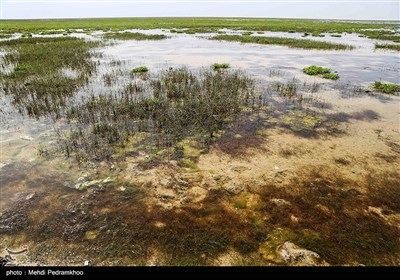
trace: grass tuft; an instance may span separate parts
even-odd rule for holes
[[[327,74],[323,74],[322,77],[326,79],[335,80],[339,79],[339,75],[335,73],[325,73]]]
[[[382,49],[393,50],[400,51],[400,44],[375,44],[375,49]]]
[[[18,65],[18,66],[14,68],[14,72],[26,72],[32,69],[33,68],[29,65]]]
[[[149,68],[145,66],[141,66],[137,67],[131,70],[131,73],[147,73],[149,70]]]
[[[109,39],[128,40],[160,40],[165,39],[168,37],[165,35],[160,34],[152,35],[146,34],[135,32],[136,33],[128,32],[125,32],[121,33],[106,33],[104,36],[104,38]]]
[[[373,89],[379,92],[381,92],[387,94],[395,94],[399,92],[400,92],[400,85],[391,83],[383,83],[379,81],[375,81],[375,82],[373,85]]]
[[[214,70],[228,69],[231,66],[227,63],[214,63],[212,66]]]

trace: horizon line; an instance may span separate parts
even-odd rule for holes
[[[108,17],[104,16],[102,17],[71,17],[39,18],[1,18],[0,21],[5,20],[3,21],[13,20],[17,21],[30,20],[79,20],[102,19],[118,19],[123,18],[127,19],[132,18],[175,18],[210,18],[212,19],[225,18],[225,19],[229,18],[236,19],[234,18],[251,19],[277,19],[310,20],[325,20],[348,21],[385,21],[398,22],[400,25],[400,19],[354,19],[332,18],[309,18],[287,17],[281,17],[277,18],[273,17],[249,16],[121,16],[117,17],[113,16]]]

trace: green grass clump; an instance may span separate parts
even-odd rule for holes
[[[387,40],[387,41],[400,42],[400,35],[396,35],[396,33],[391,30],[362,30],[358,32],[370,39]]]
[[[335,73],[331,73],[331,69],[313,65],[303,69],[303,72],[308,75],[316,76],[320,76],[323,78],[328,79],[335,80],[339,79],[339,75]]]
[[[400,85],[391,83],[383,83],[379,81],[375,81],[375,82],[373,85],[373,89],[380,92],[387,94],[394,94],[400,92]]]
[[[343,36],[340,34],[332,34],[329,36],[339,38]]]
[[[325,73],[327,74],[323,74],[322,77],[326,79],[335,80],[339,79],[339,75],[335,73]]]
[[[252,36],[230,35],[220,35],[209,38],[212,40],[237,41],[243,43],[269,44],[274,45],[280,45],[287,46],[293,48],[311,49],[326,50],[350,50],[354,48],[354,47],[350,45],[340,44],[318,41],[303,39],[286,38],[276,37]]]
[[[227,63],[214,63],[212,66],[214,70],[228,69],[230,65]]]
[[[160,40],[165,39],[168,37],[167,36],[160,34],[152,35],[135,32],[136,33],[128,32],[124,32],[122,33],[106,33],[104,36],[104,38],[109,39],[128,40]]]
[[[182,32],[176,32],[179,33],[193,34],[200,33],[213,33],[218,31],[218,29],[210,28],[190,28],[186,30],[182,30]]]
[[[400,44],[375,44],[375,49],[384,49],[395,50],[400,51]]]
[[[64,30],[45,30],[47,31],[43,31],[38,34],[42,35],[50,35],[61,34],[65,32]]]
[[[332,71],[328,68],[326,68],[318,66],[313,65],[308,67],[307,67],[303,69],[303,71],[305,74],[312,75],[319,75],[328,74]]]
[[[18,65],[18,66],[14,68],[14,72],[25,72],[30,70],[33,68],[29,65]]]
[[[243,32],[242,35],[244,36],[248,36],[253,34],[253,32],[249,31],[245,31],[247,32]]]
[[[131,70],[131,73],[147,73],[149,70],[149,68],[145,66],[141,66],[137,67]]]

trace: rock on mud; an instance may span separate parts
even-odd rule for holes
[[[287,263],[291,265],[298,266],[308,266],[327,265],[327,263],[320,259],[320,256],[314,252],[300,247],[291,242],[287,242],[286,242],[278,248],[278,253],[281,258]]]
[[[291,204],[290,202],[283,199],[277,198],[273,198],[269,200],[271,201],[271,202],[278,206],[290,206]]]
[[[80,190],[86,190],[86,189],[95,185],[101,185],[109,183],[113,181],[114,180],[109,177],[108,177],[104,179],[100,179],[91,181],[87,181],[80,183],[76,183],[74,187],[75,189]]]

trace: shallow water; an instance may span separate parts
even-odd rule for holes
[[[82,96],[90,92],[118,91],[122,84],[126,84],[130,79],[128,73],[133,68],[142,65],[148,66],[152,75],[156,75],[158,71],[174,67],[184,66],[192,70],[197,70],[215,63],[229,63],[231,68],[244,70],[250,75],[257,78],[261,84],[270,81],[289,81],[296,77],[300,82],[315,83],[320,83],[327,87],[338,88],[350,94],[354,87],[361,86],[365,87],[377,80],[399,83],[400,79],[400,57],[397,51],[376,51],[372,48],[377,40],[357,37],[357,34],[346,34],[339,38],[333,38],[327,34],[325,38],[312,37],[308,36],[307,39],[351,44],[357,48],[351,51],[326,51],[306,50],[277,46],[251,44],[206,40],[211,34],[178,34],[166,32],[159,29],[155,30],[135,30],[128,31],[150,34],[167,34],[170,39],[153,41],[115,40],[113,45],[96,49],[102,54],[98,71],[86,87],[80,90],[78,96]],[[54,132],[51,120],[31,120],[19,115],[3,95],[2,102],[2,128],[0,132],[2,151],[1,164],[10,163],[18,159],[32,160],[32,151],[41,141]],[[310,65],[318,65],[330,68],[334,71],[339,73],[340,77],[339,81],[331,81],[316,77],[309,76],[302,73],[302,69]],[[343,106],[360,106],[368,109],[377,98],[360,97],[342,102],[340,98],[335,100]],[[120,71],[119,82],[110,87],[103,86],[102,75],[113,71]],[[286,36],[296,38],[301,38],[302,34],[281,32],[263,32],[268,36]],[[89,35],[78,33],[71,35],[89,39],[97,39],[105,32],[99,31]],[[398,103],[398,97],[383,96],[379,98],[390,105]],[[67,69],[63,69],[63,73],[68,76],[77,74]],[[2,71],[9,71],[11,66],[2,64]],[[109,64],[114,61],[121,61],[121,65],[113,66]],[[242,31],[223,29],[229,33],[241,33]],[[38,35],[33,35],[38,37],[59,35]],[[271,77],[271,73],[278,73],[276,77]],[[24,150],[29,156],[23,158]],[[323,98],[332,98],[321,93]]]
[[[355,178],[367,173],[369,168],[376,163],[375,154],[392,154],[398,162],[400,97],[384,95],[377,93],[367,95],[364,91],[354,92],[355,87],[367,88],[373,82],[379,80],[395,83],[400,83],[400,57],[397,51],[375,51],[373,47],[376,40],[361,38],[354,34],[347,34],[337,39],[328,35],[324,38],[308,37],[306,39],[344,43],[354,45],[356,49],[349,51],[321,51],[297,49],[280,46],[245,44],[207,40],[208,34],[174,34],[157,30],[144,30],[149,34],[167,34],[170,39],[155,41],[115,40],[113,44],[96,50],[102,54],[97,72],[91,79],[88,85],[79,90],[73,103],[89,93],[117,92],[131,80],[129,73],[132,68],[143,65],[149,66],[151,75],[157,75],[157,71],[184,66],[196,72],[204,67],[208,68],[214,63],[229,63],[232,69],[240,69],[257,79],[257,89],[270,99],[272,108],[280,111],[269,120],[268,148],[274,152],[264,154],[260,152],[245,162],[241,159],[232,159],[213,152],[200,158],[199,167],[211,174],[225,174],[233,180],[256,179],[260,174],[273,177],[277,169],[295,169],[299,162],[304,165],[321,164],[332,165],[332,158],[339,157],[351,158],[354,165],[342,171]],[[2,106],[0,125],[0,182],[6,187],[0,186],[2,193],[0,198],[1,212],[15,201],[19,195],[34,192],[49,192],[49,199],[60,202],[59,198],[70,195],[79,200],[79,194],[63,191],[64,186],[72,186],[86,177],[85,172],[96,173],[96,170],[81,170],[62,157],[47,161],[37,155],[39,146],[56,145],[56,129],[65,126],[61,120],[56,123],[47,118],[31,119],[20,115],[0,91]],[[300,135],[287,124],[287,110],[292,105],[271,90],[274,82],[290,82],[295,78],[296,85],[319,83],[321,88],[318,92],[311,94],[304,89],[305,96],[310,96],[325,106],[310,106],[328,119],[332,119],[343,133],[341,137],[332,136],[318,130],[311,136]],[[329,67],[340,75],[339,81],[332,81],[306,75],[301,70],[310,65]],[[301,156],[287,159],[275,152],[281,148],[294,145],[302,146],[309,150]],[[121,175],[133,181],[140,177],[159,181],[160,174],[142,173],[129,168]],[[117,82],[108,87],[103,83],[103,74],[117,72]],[[264,32],[268,36],[287,36],[300,39],[302,35],[279,32]],[[94,31],[93,35],[74,34],[86,39],[99,39],[102,33]],[[238,167],[248,164],[248,169],[239,173],[225,167]],[[379,168],[383,170],[392,168],[390,163],[380,163]],[[66,76],[77,75],[69,69],[62,69]],[[2,65],[3,72],[10,68]],[[120,60],[121,65],[112,65]],[[233,33],[242,31],[228,31]]]
[[[194,34],[196,35],[170,33],[158,30],[129,30],[135,32],[142,32],[148,34],[168,34],[168,39],[155,41],[115,40],[113,45],[96,49],[102,54],[97,74],[92,79],[87,86],[79,90],[78,96],[84,96],[89,92],[96,93],[108,91],[118,91],[122,84],[126,84],[130,79],[128,73],[133,68],[142,65],[148,66],[152,75],[156,75],[158,71],[174,67],[184,66],[192,70],[197,70],[215,63],[229,63],[231,68],[244,70],[248,74],[257,78],[260,84],[267,88],[266,81],[289,81],[295,78],[300,82],[324,84],[324,88],[336,88],[351,95],[353,88],[359,86],[367,86],[377,80],[399,83],[400,63],[400,57],[397,51],[376,51],[372,48],[377,40],[357,37],[357,34],[346,34],[339,38],[333,38],[327,34],[325,38],[312,37],[308,36],[307,39],[351,44],[357,48],[350,51],[326,51],[306,50],[277,46],[251,44],[206,40],[211,34]],[[42,119],[34,120],[21,116],[3,95],[2,101],[1,128],[0,132],[2,153],[0,161],[2,165],[11,163],[17,160],[32,160],[34,153],[40,143],[52,141],[50,135],[54,135],[54,126],[51,120]],[[398,109],[394,104],[398,104],[398,97],[381,96],[377,97],[360,97],[343,100],[340,98],[331,100],[339,111],[343,108],[355,106],[366,109],[375,108],[373,104],[378,100],[387,105],[390,111]],[[318,65],[330,68],[334,71],[339,73],[340,77],[339,81],[331,81],[316,77],[307,76],[301,70],[308,65]],[[102,75],[113,71],[120,71],[119,82],[110,87],[103,86]],[[268,36],[286,36],[296,38],[301,38],[302,34],[281,32],[263,32]],[[104,32],[99,31],[89,35],[78,33],[71,35],[89,39],[99,39]],[[73,76],[77,74],[67,69],[63,69],[63,73],[68,76]],[[324,99],[333,99],[322,92],[318,94]],[[2,71],[9,71],[10,65],[2,65]],[[113,66],[109,64],[114,61],[120,61],[121,65]],[[235,31],[224,29],[229,33],[241,33],[242,31]],[[33,36],[60,36],[59,34],[53,35],[39,35]],[[393,119],[387,119],[392,123],[399,120]]]

